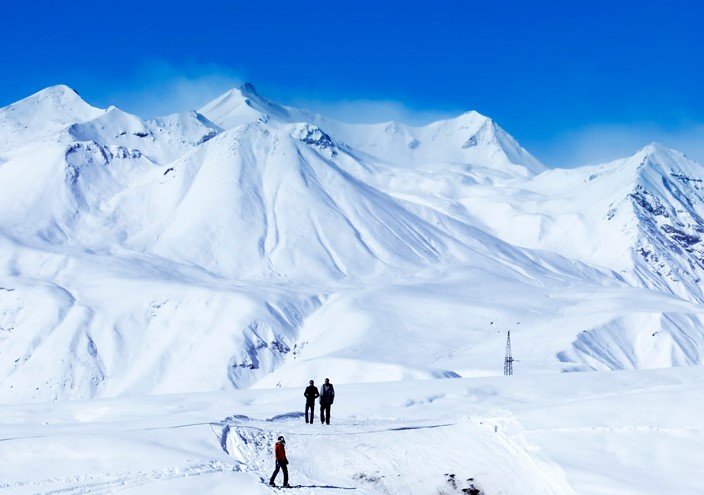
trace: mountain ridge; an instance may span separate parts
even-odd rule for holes
[[[702,360],[704,190],[701,166],[677,152],[653,143],[621,161],[576,169],[547,169],[491,119],[473,111],[421,127],[397,123],[347,124],[267,100],[252,86],[243,85],[195,110],[147,120],[114,107],[94,109],[67,87],[56,86],[0,110],[0,136],[7,136],[0,158],[0,395],[3,400],[37,400],[292,385],[323,373],[343,382],[491,375],[499,373],[506,329],[512,327],[525,371],[537,373],[699,364]]]

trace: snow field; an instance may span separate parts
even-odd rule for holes
[[[292,480],[302,493],[470,494],[472,483],[487,494],[701,494],[703,377],[704,169],[681,153],[653,144],[618,162],[572,170],[547,170],[491,119],[473,112],[418,128],[394,122],[354,126],[271,102],[247,84],[192,112],[145,120],[115,108],[95,109],[64,85],[49,88],[0,110],[0,403],[0,493],[269,493],[273,438],[284,432],[289,441]],[[331,426],[305,425],[300,417],[302,384],[329,376],[339,391]],[[512,330],[517,376],[500,378],[506,331]]]
[[[538,382],[532,374],[523,376],[338,385],[331,426],[303,423],[303,388],[249,390],[227,393],[170,395],[0,407],[0,461],[4,467],[0,493],[183,493],[204,492],[273,493],[265,484],[273,470],[273,439],[282,434],[286,437],[291,480],[304,493],[335,494],[348,488],[358,493],[460,493],[469,477],[484,493],[517,494],[533,493],[646,495],[667,492],[685,495],[701,493],[700,472],[704,422],[697,411],[704,399],[704,376],[699,366],[673,369],[545,375]],[[455,474],[456,488],[448,481],[447,474]]]

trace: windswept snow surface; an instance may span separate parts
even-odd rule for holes
[[[670,431],[667,404],[693,408],[698,368],[657,372],[644,369],[701,366],[704,352],[704,246],[704,172],[701,165],[656,143],[613,163],[570,170],[548,170],[494,121],[474,111],[421,127],[399,123],[349,124],[270,101],[246,83],[194,111],[145,120],[114,107],[95,109],[66,86],[53,86],[0,110],[0,403],[100,399],[105,401],[50,406],[64,426],[47,428],[54,445],[43,451],[29,438],[22,450],[49,459],[78,458],[75,470],[62,462],[33,474],[21,466],[4,486],[8,491],[111,492],[123,488],[139,492],[155,482],[167,489],[205,491],[245,486],[250,494],[269,489],[256,483],[267,458],[253,446],[269,445],[279,422],[310,452],[326,451],[326,437],[306,436],[299,419],[264,420],[299,408],[280,387],[299,387],[309,379],[330,376],[337,385],[396,381],[396,385],[369,385],[378,399],[342,411],[345,419],[333,427],[340,451],[357,453],[350,462],[326,467],[313,455],[302,474],[311,491],[353,489],[365,493],[410,493],[406,479],[390,480],[391,475],[417,473],[422,493],[455,493],[473,473],[488,493],[647,493],[651,488],[682,484],[679,493],[694,493],[688,465],[677,451],[700,446],[698,425],[685,410]],[[658,410],[639,402],[642,411],[653,411],[655,422],[633,437],[626,428],[646,425],[635,410],[615,424],[580,422],[580,414],[605,419],[609,399],[592,401],[589,391],[599,389],[603,378],[615,397],[630,397],[628,383],[644,383],[647,399],[668,401]],[[475,382],[431,379],[493,377],[501,374],[507,329],[512,331],[516,368],[527,391],[509,407],[504,403],[513,383],[486,378],[487,397],[450,392],[456,386],[474,390]],[[6,406],[24,434],[8,428],[7,438],[29,434],[42,406]],[[484,427],[497,407],[521,425],[519,434]],[[68,411],[105,409],[120,408],[107,429],[102,420],[67,418]],[[638,452],[638,476],[653,483],[623,481],[614,469]],[[535,385],[554,381],[556,394],[581,386],[573,401],[549,400]],[[568,425],[534,422],[520,404],[532,404],[534,415],[567,413]],[[587,459],[579,459],[559,441],[562,437],[590,445]],[[431,393],[415,415],[416,390],[445,389],[437,402]],[[650,380],[681,383],[682,398],[659,390]],[[603,458],[594,451],[610,435],[622,442]],[[658,482],[650,470],[663,455],[673,456]],[[628,373],[561,376],[560,372],[634,370]],[[401,457],[405,444],[425,447],[421,457]],[[194,427],[160,427],[189,417]],[[147,394],[180,394],[182,398],[134,398]],[[248,399],[234,403],[223,394],[235,391]],[[656,449],[652,455],[638,451],[639,441]],[[383,412],[383,397],[400,400]],[[223,420],[237,409],[248,418]],[[210,436],[225,450],[213,455]],[[138,406],[167,411],[134,413]],[[115,453],[107,451],[110,443],[121,442]]]

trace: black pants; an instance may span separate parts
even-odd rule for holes
[[[284,478],[283,483],[284,485],[288,485],[288,476],[287,461],[278,461],[277,459],[275,469],[270,480],[270,484],[273,484],[278,474],[280,469],[283,471]]]
[[[330,424],[330,416],[331,404],[321,404],[320,409],[321,419],[321,423],[325,423]]]
[[[313,423],[315,415],[314,411],[315,407],[315,402],[307,402],[305,408],[305,415],[306,423]],[[309,417],[309,410],[310,412],[310,420]]]

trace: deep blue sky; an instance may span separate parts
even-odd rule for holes
[[[496,0],[447,2],[343,1],[274,2],[258,1],[140,2],[125,0],[118,2],[3,2],[0,35],[0,107],[52,84],[65,83],[77,89],[86,100],[97,105],[113,104],[146,116],[197,106],[242,80],[251,80],[262,93],[281,102],[303,104],[337,114],[349,112],[351,120],[399,117],[417,122],[474,108],[494,118],[538,157],[553,165],[571,165],[623,155],[652,140],[661,140],[704,161],[704,9],[695,2],[662,1],[618,2],[504,2]]]

